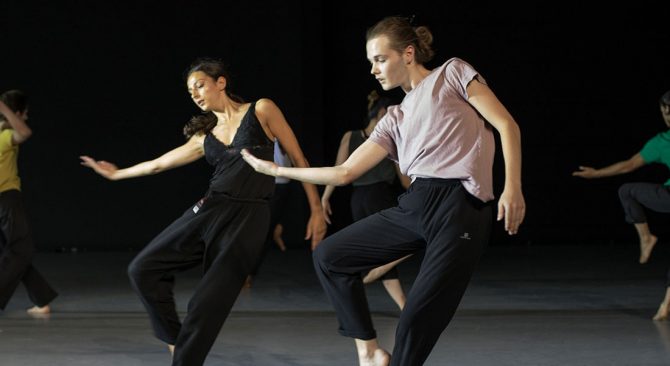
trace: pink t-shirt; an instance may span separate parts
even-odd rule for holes
[[[492,128],[468,102],[467,86],[475,77],[479,82],[486,83],[474,68],[461,59],[453,58],[435,69],[412,90],[405,97],[400,105],[389,107],[386,115],[378,123],[369,139],[381,146],[389,153],[389,158],[398,162],[401,172],[413,180],[418,177],[460,179],[465,189],[474,196],[485,202],[494,199],[492,184],[492,170],[495,148],[495,143]]]

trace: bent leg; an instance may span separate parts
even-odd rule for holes
[[[202,263],[204,247],[197,230],[202,223],[201,218],[188,210],[184,215],[175,221],[155,238],[133,259],[128,268],[128,274],[133,288],[146,308],[156,337],[170,345],[174,345],[178,336],[181,326],[177,312],[173,294],[174,280],[174,274]]]
[[[358,221],[325,239],[312,254],[316,272],[325,291],[336,312],[340,326],[339,331],[342,335],[368,341],[377,337],[373,327],[363,283],[362,275],[370,270],[401,258],[421,249],[423,245],[417,233],[398,224],[404,214],[400,208],[393,208]]]
[[[407,301],[400,318],[396,333],[395,346],[390,365],[398,366],[423,364],[442,333],[453,317],[489,238],[492,221],[492,211],[490,206],[482,204],[467,194],[461,185],[443,195],[429,195],[433,206],[428,206],[425,211],[431,215],[425,215],[422,224],[427,243],[426,252],[414,284],[407,297]]]
[[[670,187],[651,183],[628,183],[623,185],[619,189],[619,197],[625,213],[627,222],[634,224],[636,230],[638,234],[640,247],[640,263],[646,263],[658,239],[651,232],[647,223],[647,218],[645,212],[645,207],[658,212],[670,213]]]

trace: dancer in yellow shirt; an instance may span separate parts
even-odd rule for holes
[[[17,160],[19,145],[27,140],[33,133],[26,123],[28,116],[27,96],[19,90],[11,90],[0,95],[0,254],[0,309],[4,310],[20,281],[25,285],[29,297],[35,306],[27,310],[29,314],[47,314],[51,311],[49,304],[58,295],[37,270],[32,266],[32,260],[35,250],[27,221],[20,190],[20,179],[18,175]]]

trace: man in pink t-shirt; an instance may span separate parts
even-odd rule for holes
[[[493,128],[499,132],[505,161],[505,185],[497,206],[497,220],[504,220],[506,232],[515,235],[525,215],[525,205],[521,189],[521,152],[519,127],[473,67],[455,57],[432,71],[422,66],[434,55],[430,47],[432,36],[426,27],[412,27],[405,18],[391,17],[381,21],[367,32],[367,54],[372,66],[371,72],[386,91],[400,86],[407,94],[399,106],[391,107],[367,140],[342,165],[325,168],[284,168],[267,161],[262,161],[243,151],[244,158],[259,172],[320,184],[346,185],[387,157],[398,162],[402,173],[411,177],[412,185],[399,199],[399,205],[363,219],[330,236],[317,247],[313,255],[316,272],[337,314],[341,334],[355,339],[360,366],[413,366],[423,364],[454,314],[490,235],[493,208],[492,169],[494,150]],[[371,269],[425,249],[425,256],[398,323],[392,356],[378,345],[360,275]]]

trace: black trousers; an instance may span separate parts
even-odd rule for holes
[[[670,186],[665,186],[660,184],[648,183],[629,183],[622,185],[619,189],[619,195],[625,214],[626,221],[629,223],[646,223],[647,219],[644,210],[645,207],[657,212],[661,212],[666,213],[670,212]]]
[[[353,222],[358,221],[383,210],[397,206],[398,193],[394,186],[385,182],[380,182],[374,184],[358,186],[353,186],[350,203]],[[395,279],[399,279],[399,273],[396,265],[380,278],[381,281]]]
[[[166,343],[176,345],[172,365],[187,366],[202,365],[234,303],[263,246],[270,217],[267,201],[245,201],[220,195],[210,195],[188,210],[148,244],[131,263],[128,270],[132,285],[146,307],[156,336]],[[173,294],[175,274],[196,266],[203,266],[204,274],[188,304],[187,314],[181,323],[178,317]]]
[[[373,184],[360,186],[353,186],[350,203],[353,221],[358,221],[366,217],[385,209],[397,206],[398,192],[394,186],[385,182],[381,182]]]
[[[622,185],[619,189],[619,197],[625,212],[625,218],[628,223],[647,223],[647,218],[644,209],[645,207],[657,212],[661,212],[666,213],[670,212],[670,186],[651,183],[629,183]],[[670,269],[666,276],[666,287],[670,287]]]
[[[21,281],[24,285],[30,299],[36,306],[44,306],[48,304],[58,295],[39,272],[32,266],[32,261],[35,250],[28,224],[23,204],[21,192],[17,190],[8,190],[0,193],[0,248],[0,309],[4,309]]]
[[[275,226],[279,223],[289,202],[290,192],[291,187],[289,183],[282,183],[278,184],[275,184],[274,194],[270,201],[270,211],[271,213],[268,231],[264,247],[257,260],[256,264],[249,275],[256,276],[258,273],[261,265],[266,255],[268,250],[274,246],[273,234]]]
[[[316,271],[327,295],[335,308],[340,326],[339,330],[342,335],[367,340],[376,338],[360,274],[375,267],[425,249],[425,255],[400,317],[395,336],[395,347],[392,354],[391,365],[400,366],[411,366],[423,364],[441,334],[452,318],[463,295],[477,263],[489,239],[492,221],[492,207],[468,194],[458,180],[426,179],[417,179],[399,199],[399,205],[363,219],[332,235],[319,245],[313,255]]]

